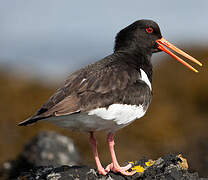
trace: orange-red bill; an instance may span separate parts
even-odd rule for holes
[[[156,41],[159,46],[158,45],[158,49],[159,49],[165,52],[170,55],[181,63],[183,64],[190,69],[195,72],[199,72],[198,71],[186,62],[179,57],[177,56],[166,48],[164,47],[165,46],[181,55],[185,57],[195,63],[201,66],[202,66],[202,63],[201,63],[197,60],[191,56],[181,50],[173,45],[163,38],[162,38],[158,40],[156,40]],[[165,45],[163,46],[161,45]]]

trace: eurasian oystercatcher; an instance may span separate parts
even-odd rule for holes
[[[153,53],[164,51],[182,63],[193,71],[198,72],[198,71],[166,48],[167,47],[201,66],[201,63],[178,48],[171,44],[162,37],[158,24],[151,20],[139,20],[121,30],[117,35],[115,39],[114,53],[71,74],[63,86],[58,89],[55,93],[33,116],[18,125],[23,126],[39,121],[46,120],[59,126],[71,129],[72,130],[90,132],[90,141],[98,171],[101,174],[106,175],[109,171],[118,172],[124,175],[134,175],[134,171],[130,172],[126,171],[132,166],[130,165],[121,168],[117,160],[114,149],[114,133],[118,130],[128,125],[137,119],[143,117],[151,101],[152,95],[152,89],[151,85],[152,79],[152,68],[151,57]],[[104,169],[99,159],[97,150],[96,141],[93,134],[96,131],[108,131],[107,140],[111,156],[113,162]]]

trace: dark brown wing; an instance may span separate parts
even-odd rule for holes
[[[109,106],[110,104],[122,102],[123,98],[118,96],[119,92],[134,84],[138,80],[139,76],[139,72],[134,69],[127,69],[131,68],[124,63],[113,61],[109,61],[110,56],[94,64],[90,65],[85,68],[78,71],[74,73],[68,78],[63,87],[59,88],[55,93],[36,113],[36,114],[29,119],[19,124],[22,125],[26,125],[51,116],[55,116],[68,115],[82,111],[87,111],[99,107]],[[105,60],[108,59],[108,61]]]

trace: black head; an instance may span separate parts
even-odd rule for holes
[[[116,37],[114,50],[117,51],[123,51],[130,50],[142,52],[149,53],[159,52],[158,45],[155,41],[162,38],[162,36],[158,24],[151,20],[139,20],[128,26],[119,32]]]
[[[128,26],[119,32],[116,37],[114,50],[115,52],[120,51],[132,52],[131,53],[132,55],[136,54],[137,56],[142,54],[147,56],[148,55],[150,61],[151,54],[156,52],[163,51],[170,55],[183,64],[187,67],[195,72],[199,72],[198,71],[182,59],[169,50],[166,48],[168,48],[185,57],[200,66],[202,66],[202,63],[201,63],[197,60],[170,43],[162,37],[158,24],[151,20],[139,20]]]

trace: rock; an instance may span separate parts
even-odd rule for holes
[[[70,165],[77,165],[81,162],[79,153],[78,152],[74,145],[72,140],[65,136],[58,134],[54,132],[41,132],[27,143],[24,148],[23,152],[18,156],[16,160],[6,162],[1,165],[0,170],[0,178],[4,176],[4,179],[10,179],[18,177],[21,173],[19,172],[28,171],[32,168],[34,168],[40,166],[50,166],[57,167],[65,164]]]
[[[30,162],[29,163],[34,165],[35,166],[48,166],[46,165],[59,166],[64,164],[71,165],[76,165],[80,163],[80,157],[77,150],[74,145],[72,140],[65,136],[58,134],[54,132],[41,132],[35,137],[27,144],[25,146],[23,153],[21,153],[22,158],[26,159]]]
[[[150,160],[143,159],[137,162],[133,162],[134,166],[133,168],[137,170],[136,174],[132,176],[124,176],[120,174],[116,174],[111,172],[105,176],[99,175],[96,170],[86,166],[61,166],[56,168],[52,166],[47,166],[37,167],[30,170],[31,171],[24,172],[19,176],[18,180],[70,180],[74,179],[79,180],[122,180],[134,179],[149,180],[153,179],[158,180],[208,180],[208,178],[199,178],[198,172],[192,173],[188,172],[188,165],[186,160],[180,155],[174,155],[170,154],[160,158],[154,161]]]
[[[132,170],[136,170],[138,172],[133,176],[124,176],[120,174],[111,172],[104,176],[98,174],[96,170],[90,167],[86,166],[78,166],[80,162],[80,158],[79,154],[73,144],[72,140],[66,137],[53,132],[42,132],[25,145],[23,152],[18,156],[16,160],[10,161],[3,163],[0,167],[0,179],[38,180],[68,180],[72,179],[81,180],[83,179],[88,180],[96,179],[94,180],[122,180],[135,179],[148,180],[152,179],[161,180],[208,180],[208,178],[200,178],[197,172],[192,172],[188,171],[188,164],[186,160],[180,155],[174,155],[170,154],[160,158],[154,161],[150,160],[144,158],[138,161],[132,162],[127,162],[132,164]]]

